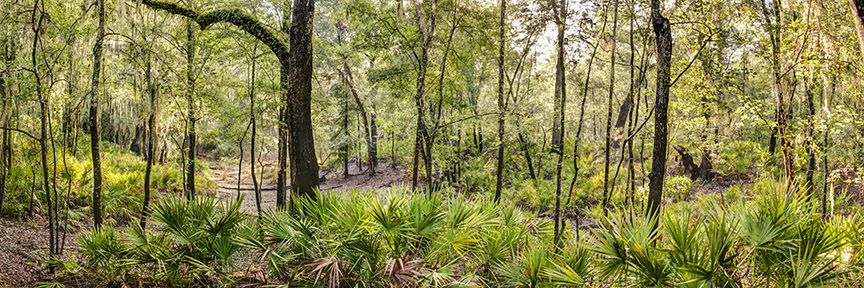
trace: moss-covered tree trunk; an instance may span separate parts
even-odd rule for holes
[[[197,113],[197,108],[195,96],[196,85],[196,81],[194,73],[194,63],[196,51],[194,28],[192,21],[188,21],[186,29],[186,60],[187,64],[186,75],[187,86],[186,97],[188,108],[187,113],[187,127],[186,136],[188,143],[187,149],[186,182],[186,196],[189,200],[193,199],[196,193],[195,183],[196,159],[196,147],[197,135],[196,131]]]
[[[554,244],[557,246],[564,228],[561,219],[562,166],[564,151],[563,145],[565,132],[564,129],[566,105],[565,62],[565,36],[567,9],[567,4],[565,0],[561,0],[556,6],[557,44],[557,57],[555,85],[555,104],[553,126],[553,136],[552,151],[557,154],[556,171],[556,183],[554,235]]]

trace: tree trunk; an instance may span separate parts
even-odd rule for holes
[[[372,138],[370,123],[367,117],[366,109],[361,100],[354,81],[352,72],[347,64],[347,59],[343,58],[343,66],[344,74],[342,78],[349,88],[354,101],[359,111],[360,119],[363,125],[364,139],[366,143],[370,166],[369,175],[374,175],[377,161],[374,157],[375,151],[374,153],[373,136]]]
[[[570,203],[572,192],[580,170],[579,165],[579,147],[582,139],[581,135],[584,124],[584,119],[585,105],[587,98],[589,85],[594,62],[596,58],[597,51],[600,45],[600,38],[605,32],[608,16],[608,5],[604,10],[602,26],[597,40],[593,46],[592,52],[587,65],[587,70],[583,86],[579,117],[575,138],[573,155],[574,175],[569,186],[568,197],[565,203],[565,207]]]
[[[91,81],[92,84],[90,96],[90,108],[89,112],[91,144],[91,154],[93,166],[93,199],[92,208],[94,216],[94,224],[96,228],[100,227],[103,221],[102,200],[102,174],[100,144],[101,136],[101,128],[99,108],[99,97],[101,94],[101,75],[103,56],[103,46],[105,34],[105,0],[97,0],[97,12],[99,20],[98,28],[96,38],[96,43],[93,50],[93,71]],[[43,158],[43,165],[47,163]]]
[[[10,86],[8,82],[8,69],[11,65],[9,60],[11,55],[8,55],[10,51],[10,44],[8,39],[4,39],[2,50],[1,50],[4,63],[4,71],[0,73],[0,126],[5,127],[9,127],[9,121],[10,117],[9,105],[12,94]],[[7,140],[9,136],[9,131],[4,129],[0,135],[0,215],[2,215],[4,201],[5,197],[6,187],[7,173],[10,169],[7,158],[8,152],[10,148],[7,144]]]
[[[278,137],[277,142],[278,166],[276,194],[276,205],[278,209],[285,209],[286,205],[287,182],[286,175],[288,169],[287,142],[287,137],[288,133],[287,128],[287,92],[289,88],[288,69],[284,65],[280,67],[280,101],[278,101]],[[290,17],[288,11],[290,11],[287,3],[283,3],[282,10],[283,15],[281,25],[281,32],[285,34],[290,34]]]
[[[498,107],[498,132],[499,144],[497,156],[496,175],[496,187],[494,200],[497,204],[500,200],[503,183],[503,178],[505,143],[504,137],[505,129],[505,112],[506,108],[504,96],[504,68],[506,32],[506,0],[500,0],[499,46],[498,63],[498,85],[497,89],[498,97],[497,101]],[[533,168],[531,172],[533,178]]]
[[[196,132],[197,108],[195,96],[196,82],[194,72],[194,62],[196,51],[196,46],[194,32],[194,28],[192,21],[188,21],[186,29],[186,56],[187,68],[186,75],[187,87],[186,98],[188,106],[188,113],[187,118],[188,124],[186,137],[188,142],[186,173],[186,196],[188,200],[193,199],[196,193],[195,183],[196,159],[196,145],[197,137]]]
[[[418,58],[418,74],[416,84],[416,93],[414,97],[417,114],[414,165],[415,165],[412,178],[412,187],[416,188],[416,184],[418,160],[417,153],[422,154],[426,173],[426,188],[431,194],[434,189],[434,177],[432,171],[432,141],[430,133],[426,124],[425,107],[426,93],[426,75],[428,67],[429,50],[434,39],[434,34],[436,26],[436,20],[437,0],[433,0],[431,10],[429,14],[429,20],[428,27],[424,28],[424,14],[422,5],[417,5],[418,20],[417,25],[422,41],[421,52]]]
[[[146,219],[149,213],[149,204],[151,196],[151,182],[152,170],[155,154],[155,147],[156,124],[155,120],[156,114],[156,86],[153,82],[151,57],[150,52],[146,52],[146,61],[145,80],[147,87],[147,91],[149,95],[149,113],[147,123],[147,140],[145,141],[146,159],[146,163],[144,183],[144,196],[140,224],[142,229],[146,229]]]
[[[251,60],[251,71],[249,96],[250,104],[249,108],[251,128],[251,132],[250,153],[251,157],[250,166],[253,184],[255,200],[259,219],[262,217],[261,196],[261,192],[256,174],[256,170],[255,166],[256,162],[256,149],[257,127],[255,111],[255,81],[257,45],[257,42],[253,47],[252,53],[250,58]]]
[[[805,189],[808,201],[813,197],[811,197],[813,190],[813,178],[816,164],[815,151],[814,147],[815,143],[815,126],[814,128],[815,109],[811,87],[811,80],[808,78],[805,82],[805,93],[807,101],[808,110],[807,121],[807,137],[805,143],[806,151],[808,156],[808,160],[805,181]]]
[[[556,186],[555,209],[554,238],[553,243],[557,247],[564,228],[561,218],[561,190],[562,164],[564,152],[563,150],[564,126],[566,106],[565,68],[565,35],[567,11],[566,0],[562,0],[555,6],[556,18],[556,23],[558,31],[557,36],[557,55],[555,87],[555,112],[553,128],[553,150],[558,156],[556,168]]]
[[[667,110],[668,112],[670,68],[672,45],[672,38],[669,20],[661,14],[660,0],[651,0],[651,22],[656,39],[657,55],[657,69],[655,103],[654,145],[652,155],[652,167],[650,177],[648,200],[647,215],[655,220],[659,217],[659,213],[662,197],[663,182],[665,177],[668,126]]]
[[[537,178],[534,168],[532,159],[528,144],[524,137],[523,133],[519,132],[518,135],[519,139],[524,155],[526,159],[526,165],[528,168],[529,172],[529,176],[530,176],[532,180],[536,180]]]
[[[612,3],[613,7],[613,22],[610,58],[609,85],[609,94],[607,104],[607,116],[605,136],[604,157],[605,161],[604,168],[604,180],[602,206],[603,208],[604,214],[608,213],[610,193],[610,188],[609,177],[611,157],[611,148],[612,112],[612,108],[614,100],[615,74],[615,65],[617,49],[617,31],[618,9],[618,0],[616,0]]]
[[[310,199],[316,199],[316,192],[319,182],[319,168],[316,155],[313,134],[311,114],[311,97],[313,69],[312,64],[312,33],[314,13],[314,0],[294,0],[292,14],[292,27],[290,31],[289,90],[287,102],[288,112],[286,116],[288,123],[289,140],[288,155],[291,161],[291,189],[295,195],[301,195]]]

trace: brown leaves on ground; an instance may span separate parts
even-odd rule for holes
[[[48,278],[47,271],[40,270],[37,266],[37,260],[45,258],[49,238],[46,219],[22,220],[9,220],[0,218],[0,287],[30,287],[34,282],[44,281]],[[74,239],[67,239],[67,244],[74,241]]]
[[[380,271],[376,275],[376,277],[384,277],[384,281],[391,287],[418,287],[419,285],[418,279],[423,279],[424,277],[419,270],[422,266],[422,262],[418,261],[410,261],[406,259],[399,258],[397,259],[390,259],[384,269]]]

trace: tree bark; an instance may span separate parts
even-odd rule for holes
[[[805,145],[808,158],[805,180],[805,189],[808,201],[812,198],[813,186],[814,186],[813,182],[814,172],[816,168],[816,162],[814,144],[815,146],[815,129],[814,125],[815,115],[815,109],[811,87],[810,79],[805,80],[805,93],[807,101],[808,112],[807,119],[807,137],[805,141]]]
[[[96,43],[93,50],[93,71],[91,81],[92,84],[90,96],[89,124],[91,140],[91,154],[93,166],[93,200],[92,208],[94,216],[94,227],[99,228],[103,222],[102,199],[102,174],[100,144],[101,136],[101,128],[99,108],[99,97],[101,94],[101,75],[103,56],[103,46],[105,34],[105,0],[97,0],[97,12],[99,21],[96,39]],[[43,164],[47,163],[43,158]]]
[[[314,0],[295,0],[293,4],[292,19],[292,26],[289,40],[291,49],[289,65],[289,91],[287,120],[290,144],[288,148],[288,155],[292,162],[291,169],[291,189],[295,195],[301,195],[310,199],[316,199],[316,190],[319,184],[318,165],[314,143],[311,114],[311,97],[313,69],[312,64],[312,33],[314,13]]]
[[[553,126],[553,150],[558,156],[556,168],[556,186],[555,209],[554,238],[553,243],[557,246],[564,228],[561,219],[561,190],[562,164],[564,152],[563,150],[564,126],[566,106],[565,69],[565,36],[567,9],[566,0],[562,0],[555,6],[556,18],[556,24],[558,29],[557,38],[557,56],[555,88],[555,118]]]
[[[197,106],[195,97],[196,83],[194,72],[194,64],[196,49],[194,30],[193,23],[189,21],[186,28],[186,62],[187,66],[186,73],[187,89],[186,94],[186,98],[188,106],[187,115],[187,128],[186,135],[188,143],[186,173],[186,196],[188,200],[193,199],[196,193],[195,182],[197,132],[196,134],[197,111]]]
[[[347,59],[343,58],[343,73],[340,74],[350,90],[353,100],[358,108],[361,122],[363,125],[364,137],[367,147],[367,152],[370,165],[369,175],[374,175],[376,169],[377,161],[374,150],[373,137],[371,131],[370,122],[367,116],[368,114],[360,98],[359,93],[357,90],[353,75],[347,63]]]
[[[253,47],[252,53],[250,58],[251,60],[251,66],[250,89],[249,94],[250,104],[249,108],[251,127],[251,132],[250,153],[251,157],[250,166],[253,184],[255,200],[259,219],[262,217],[261,196],[261,192],[256,174],[256,170],[255,166],[256,162],[256,155],[255,157],[256,149],[257,127],[255,112],[255,81],[257,45],[257,42]]]
[[[431,0],[431,10],[429,14],[430,23],[424,23],[425,12],[422,5],[416,5],[417,13],[418,17],[417,21],[418,31],[422,41],[420,54],[417,58],[418,64],[418,74],[416,84],[416,93],[414,97],[417,114],[414,165],[412,180],[412,190],[416,188],[418,169],[418,153],[422,155],[426,172],[426,188],[431,195],[434,189],[434,177],[432,171],[432,139],[426,121],[425,111],[426,91],[426,75],[428,67],[429,50],[434,39],[434,34],[436,26],[436,20],[437,0]],[[424,24],[429,26],[424,28]]]
[[[505,145],[504,134],[505,136],[505,114],[506,106],[504,96],[504,67],[506,32],[506,10],[507,0],[500,0],[499,8],[500,12],[499,34],[499,53],[497,58],[498,62],[498,85],[497,90],[498,96],[497,100],[498,108],[498,131],[499,145],[497,153],[496,178],[496,187],[494,200],[497,204],[500,200],[503,183],[503,177]],[[532,172],[532,178],[533,176],[533,169]]]
[[[156,123],[155,121],[157,108],[156,103],[156,86],[153,80],[152,71],[152,58],[149,51],[146,54],[146,61],[145,80],[149,97],[149,110],[147,124],[147,141],[145,142],[146,158],[146,164],[144,182],[144,196],[140,224],[142,229],[146,229],[146,219],[149,213],[149,204],[151,196],[151,182],[152,170],[155,154],[155,145]]]
[[[277,177],[276,198],[276,205],[278,209],[286,209],[287,178],[288,163],[287,148],[288,134],[286,121],[287,115],[287,93],[289,84],[287,67],[280,65],[280,98],[278,112],[278,136],[277,143],[278,165],[279,165]],[[284,3],[282,11],[283,13],[281,25],[281,33],[290,34],[290,21],[287,4]]]
[[[616,0],[612,3],[613,7],[613,21],[610,60],[609,83],[609,94],[607,102],[607,113],[606,130],[604,152],[604,157],[605,161],[604,168],[604,180],[602,206],[605,215],[608,211],[610,194],[609,171],[610,173],[611,151],[612,109],[614,98],[616,56],[617,50],[617,31],[618,9],[618,0]]]
[[[656,37],[657,57],[657,69],[655,101],[654,145],[652,155],[652,167],[649,177],[650,181],[649,186],[648,202],[646,214],[650,218],[656,219],[659,215],[662,196],[663,182],[665,177],[668,127],[668,110],[670,69],[672,46],[673,45],[669,20],[662,15],[659,0],[651,0],[651,19],[653,31]]]

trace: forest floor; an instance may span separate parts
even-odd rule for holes
[[[381,161],[376,167],[376,173],[373,177],[368,174],[369,165],[365,163],[358,165],[355,161],[348,164],[349,177],[343,177],[343,169],[329,170],[322,170],[320,174],[323,180],[320,185],[320,190],[341,190],[345,191],[353,189],[366,190],[377,190],[397,186],[410,185],[410,175],[404,172],[405,167],[386,161]],[[235,164],[211,162],[209,179],[216,183],[216,193],[219,198],[227,202],[236,199],[238,191],[238,171],[242,173],[239,192],[243,195],[243,202],[240,209],[251,214],[257,211],[254,194],[254,184],[249,172],[249,167],[245,167],[241,172]],[[265,163],[257,167],[260,187],[262,194],[261,205],[262,211],[276,206],[276,186],[275,179],[268,179],[268,177],[261,177],[260,171],[269,171],[277,168],[274,163]],[[274,175],[274,173],[265,173],[265,175]]]
[[[0,287],[32,287],[34,283],[42,281],[50,281],[51,277],[39,263],[46,257],[49,238],[47,219],[40,213],[35,213],[34,218],[14,220],[0,218]],[[75,233],[66,233],[65,252],[73,251],[77,246],[75,239]]]

